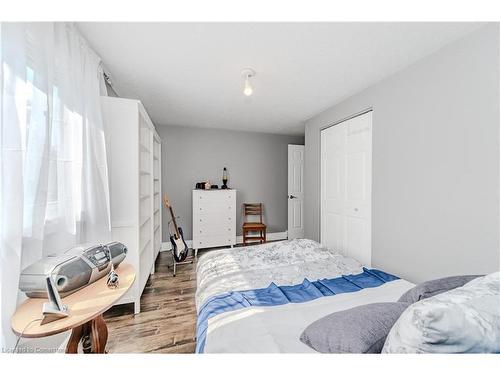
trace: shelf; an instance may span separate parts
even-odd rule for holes
[[[153,155],[153,159],[156,161],[159,161],[159,159],[156,155],[154,157]]]
[[[161,210],[159,208],[155,210],[154,213],[155,214]]]
[[[157,225],[154,230],[154,234],[155,233],[160,229],[160,225]]]
[[[140,200],[144,200],[151,197],[149,196],[151,195],[143,195],[139,197]]]
[[[140,148],[142,152],[150,153],[150,149],[148,147],[141,143],[139,143]]]
[[[140,175],[151,175],[151,173],[146,171],[140,170]]]
[[[159,181],[159,178],[154,178],[154,181]]]
[[[145,218],[140,220],[140,227],[142,228],[147,222],[151,220],[151,217],[148,216],[146,217]]]

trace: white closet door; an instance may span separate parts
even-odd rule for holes
[[[372,111],[326,129],[321,132],[321,241],[324,245],[341,251],[346,255],[356,259],[365,265],[371,266],[371,182],[372,132]]]

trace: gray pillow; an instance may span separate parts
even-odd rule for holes
[[[322,353],[380,353],[382,349],[387,336],[391,328],[409,304],[396,302],[389,302],[387,303],[376,303],[358,306],[354,308],[333,313],[318,320],[308,326],[301,335],[300,340],[313,349]]]
[[[460,276],[452,276],[424,282],[409,290],[399,298],[398,302],[404,302],[412,304],[421,300],[463,286],[470,281],[484,275],[462,275]]]

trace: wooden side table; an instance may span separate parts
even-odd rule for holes
[[[67,305],[70,311],[69,316],[40,326],[41,321],[33,321],[42,318],[42,306],[46,299],[38,298],[29,298],[19,306],[11,320],[11,326],[15,334],[30,338],[39,338],[54,335],[72,329],[71,335],[66,347],[66,353],[77,353],[79,344],[82,341],[83,353],[104,353],[108,335],[107,327],[102,315],[106,311],[128,291],[135,279],[135,272],[133,266],[129,264],[121,264],[116,270],[119,276],[119,286],[115,289],[108,288],[106,284],[107,278],[102,278],[82,289],[62,299],[63,304]]]

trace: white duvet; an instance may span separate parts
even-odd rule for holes
[[[209,297],[230,291],[246,290],[267,287],[272,282],[278,285],[289,285],[300,284],[306,277],[311,281],[323,278],[331,278],[348,274],[355,274],[363,272],[361,264],[354,259],[345,257],[338,252],[324,247],[315,241],[304,239],[295,239],[286,241],[276,242],[260,245],[211,251],[201,256],[197,264],[197,280],[196,303],[198,310]]]
[[[301,239],[241,248],[213,251],[201,256],[197,266],[197,285],[196,301],[198,310],[209,297],[230,291],[246,290],[266,287],[272,282],[278,285],[289,285],[300,284],[306,277],[311,281],[323,278],[333,278],[348,274],[357,274],[363,272],[362,267],[356,260],[346,257],[335,251],[323,247],[315,241]],[[300,335],[309,324],[322,317],[334,312],[369,303],[396,301],[400,296],[414,285],[404,280],[395,280],[374,288],[367,288],[357,292],[334,295],[302,303],[291,303],[284,305],[269,307],[252,307],[220,314],[209,319],[204,352],[209,353],[235,352],[240,353],[255,353],[260,352],[273,353],[284,352],[291,353],[313,351],[299,340]]]

